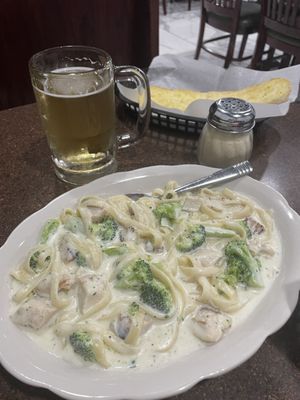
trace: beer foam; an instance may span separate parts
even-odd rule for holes
[[[99,72],[89,67],[70,67],[66,68],[54,69],[44,82],[44,91],[37,88],[34,89],[51,96],[67,98],[74,97],[85,97],[105,90],[110,84],[104,85],[103,77],[99,75]]]

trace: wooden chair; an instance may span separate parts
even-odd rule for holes
[[[261,61],[264,50],[265,44],[268,44],[271,48],[272,54],[274,54],[274,49],[280,50],[289,55],[294,57],[293,64],[300,64],[300,0],[262,0],[262,10],[263,16],[261,24],[254,54],[251,64],[251,68],[257,68],[260,61]]]
[[[257,32],[259,28],[261,15],[261,7],[259,3],[253,2],[244,2],[241,0],[202,0],[200,25],[198,41],[195,55],[195,59],[198,59],[202,49],[219,58],[225,59],[224,68],[228,68],[233,59],[239,61],[252,58],[251,56],[243,57],[244,51],[249,34]],[[221,40],[229,37],[229,42],[226,55],[221,54],[214,52],[206,46],[206,44],[217,40]],[[203,41],[204,36],[205,24],[207,24],[228,33],[219,37]],[[236,39],[237,34],[243,35],[237,59],[233,58]]]
[[[167,0],[162,0],[163,10],[164,15],[167,15]],[[188,0],[188,9],[190,12],[191,8],[191,1],[193,0]]]

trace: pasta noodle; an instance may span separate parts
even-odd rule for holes
[[[98,364],[104,368],[141,366],[143,362],[148,366],[173,354],[184,354],[184,348],[197,349],[200,343],[216,342],[233,326],[237,314],[262,291],[271,272],[270,265],[274,268],[274,278],[279,258],[278,237],[271,213],[263,209],[252,200],[227,188],[219,190],[203,189],[199,191],[179,195],[174,192],[177,182],[167,182],[165,189],[155,189],[151,197],[143,197],[135,201],[124,195],[117,195],[107,198],[89,195],[80,199],[76,209],[64,209],[59,217],[48,221],[42,231],[40,242],[28,254],[23,263],[12,272],[11,317],[14,323],[22,328],[40,343],[55,343],[58,353],[68,355],[73,360]]]

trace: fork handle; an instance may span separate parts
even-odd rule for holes
[[[248,160],[243,162],[239,163],[229,167],[219,170],[208,176],[184,185],[177,188],[175,190],[176,193],[181,193],[189,190],[202,188],[204,187],[213,186],[222,183],[230,181],[238,177],[243,177],[241,176],[247,175],[253,171],[253,168]]]

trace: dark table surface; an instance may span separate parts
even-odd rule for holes
[[[57,180],[52,169],[49,151],[46,140],[42,132],[35,104],[0,112],[0,219],[1,223],[0,246],[4,243],[11,232],[22,220],[45,205],[51,200],[69,189],[67,185]],[[241,399],[296,400],[300,399],[300,302],[287,323],[277,332],[269,337],[255,355],[242,365],[230,372],[217,378],[201,382],[189,391],[173,398],[184,400],[201,399]],[[269,119],[258,126],[255,134],[254,149],[251,161],[254,167],[253,177],[271,186],[282,194],[296,211],[300,214],[300,159],[299,155],[300,145],[300,104],[293,104],[287,116]],[[146,166],[162,164],[174,165],[197,162],[195,151],[197,137],[150,129],[147,135],[137,146],[118,151],[119,171],[124,171]],[[20,382],[0,367],[0,400],[33,399],[58,399],[58,397],[44,389],[34,388]]]

